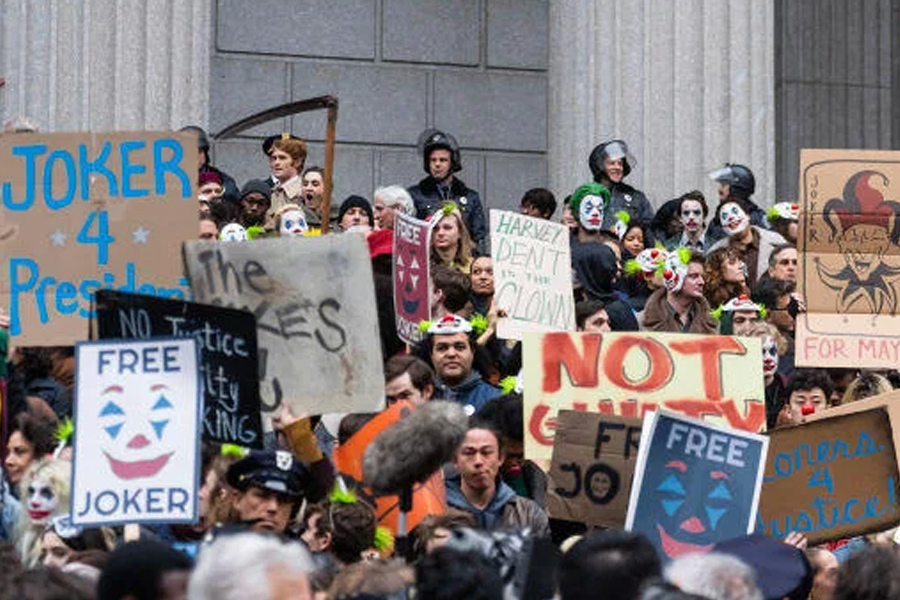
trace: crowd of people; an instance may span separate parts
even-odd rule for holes
[[[401,401],[417,405],[444,400],[464,406],[469,419],[463,438],[445,466],[446,509],[395,537],[381,527],[374,504],[335,470],[330,455],[374,418],[376,414],[345,414],[333,432],[319,415],[296,415],[285,404],[278,411],[262,451],[203,442],[199,522],[191,525],[152,525],[90,528],[73,525],[68,514],[71,473],[66,421],[73,414],[74,356],[72,348],[8,348],[9,338],[2,334],[5,433],[0,509],[0,598],[197,599],[263,598],[402,599],[599,598],[622,599],[900,599],[900,563],[891,532],[808,547],[802,534],[793,533],[783,542],[756,535],[720,543],[709,554],[684,556],[666,564],[643,535],[612,529],[594,529],[547,515],[547,473],[524,455],[521,344],[496,336],[504,307],[497,306],[485,208],[478,193],[457,177],[463,165],[457,141],[448,133],[428,129],[420,139],[425,178],[410,186],[392,185],[326,205],[324,169],[306,164],[307,143],[289,133],[269,137],[262,145],[270,173],[240,185],[210,162],[210,142],[202,129],[191,126],[198,139],[199,239],[231,243],[276,236],[361,235],[370,249],[383,355],[385,408]],[[718,183],[718,197],[708,200],[701,191],[689,190],[658,206],[625,181],[636,162],[623,140],[600,143],[587,157],[593,180],[576,186],[559,202],[555,193],[542,187],[522,192],[521,212],[537,219],[558,220],[568,227],[577,330],[590,333],[641,331],[760,337],[768,429],[802,424],[811,413],[889,391],[900,383],[897,372],[794,368],[794,324],[806,301],[796,288],[798,204],[780,201],[766,211],[754,202],[755,177],[746,165],[728,164],[709,175]],[[431,321],[422,325],[424,340],[411,348],[397,337],[393,295],[393,232],[398,212],[431,223]]]

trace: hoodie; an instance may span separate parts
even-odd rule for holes
[[[461,384],[454,386],[449,386],[440,381],[438,385],[438,392],[443,399],[463,405],[470,416],[479,410],[490,400],[502,395],[501,390],[484,381],[479,373],[473,369]]]
[[[488,531],[503,528],[504,524],[502,518],[504,506],[518,496],[506,483],[499,481],[494,497],[485,509],[480,510],[470,504],[461,490],[461,477],[457,475],[446,480],[446,498],[448,506],[460,509],[470,513],[475,517],[478,525],[482,529]]]

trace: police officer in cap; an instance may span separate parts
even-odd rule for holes
[[[284,532],[291,518],[306,495],[311,481],[308,469],[289,452],[280,450],[276,451],[265,451],[251,450],[245,457],[231,465],[226,474],[226,481],[233,488],[232,505],[240,523],[255,531],[280,534]]]
[[[628,212],[632,221],[649,224],[654,216],[654,209],[644,193],[627,184],[623,181],[637,163],[624,141],[617,139],[598,144],[592,151],[589,157],[589,165],[595,182],[601,184],[610,191],[611,197],[605,209],[603,222],[611,227],[616,221],[615,214],[622,211]]]
[[[477,246],[479,253],[487,253],[487,226],[482,204],[478,193],[468,188],[463,181],[455,177],[454,173],[462,170],[459,147],[454,137],[438,130],[428,129],[420,135],[419,144],[423,157],[423,168],[429,176],[407,189],[414,202],[418,219],[428,219],[448,201],[455,202],[465,219],[465,224],[472,239]]]

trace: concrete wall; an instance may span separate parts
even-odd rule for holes
[[[776,2],[776,82],[778,191],[779,199],[796,199],[799,181],[799,153],[802,148],[852,148],[887,149],[900,147],[899,111],[893,109],[894,98],[900,101],[900,34],[900,3],[896,0],[793,0],[789,2]]]
[[[715,187],[705,173],[727,162],[747,163],[756,172],[758,201],[770,203],[775,179],[775,120],[773,82],[773,5],[777,0],[554,0],[551,5],[550,53],[550,181],[555,190],[571,190],[591,177],[586,158],[598,142],[615,138],[626,139],[638,162],[628,182],[644,191],[656,205],[694,188],[715,199]]]
[[[522,192],[531,187],[547,185],[548,26],[549,0],[339,0],[221,0],[215,3],[210,85],[210,129],[213,133],[248,115],[288,101],[329,94],[339,96],[335,177],[335,202],[354,192],[370,198],[374,187],[395,183],[410,185],[425,176],[415,145],[421,131],[432,126],[451,132],[461,143],[464,170],[458,176],[481,193],[489,207],[517,208]],[[311,144],[307,165],[322,164],[326,114],[322,111],[277,120],[215,145],[215,163],[240,181],[267,175],[268,167],[259,143],[265,136],[286,131],[301,136]]]
[[[206,122],[208,109],[209,39],[210,25],[209,10],[204,3],[191,0],[80,0],[75,2],[52,0],[0,0],[0,75],[8,81],[0,94],[0,121],[26,116],[47,132],[163,129],[178,128],[185,124]]]

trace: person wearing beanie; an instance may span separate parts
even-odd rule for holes
[[[242,189],[240,197],[241,215],[241,224],[246,228],[253,226],[262,226],[265,221],[266,214],[270,207],[271,203],[271,188],[265,181],[257,179],[252,179],[247,182]]]
[[[161,542],[148,540],[140,540],[122,545],[112,553],[101,573],[97,586],[97,600],[158,600],[186,597],[188,583],[192,562],[186,555]]]
[[[219,173],[213,171],[199,172],[198,179],[198,200],[203,201],[211,202],[220,200],[224,194],[224,189],[222,177]]]
[[[346,198],[341,205],[339,212],[339,224],[342,230],[346,232],[353,227],[362,227],[371,229],[374,222],[374,216],[372,207],[366,199],[357,195],[351,195]]]

